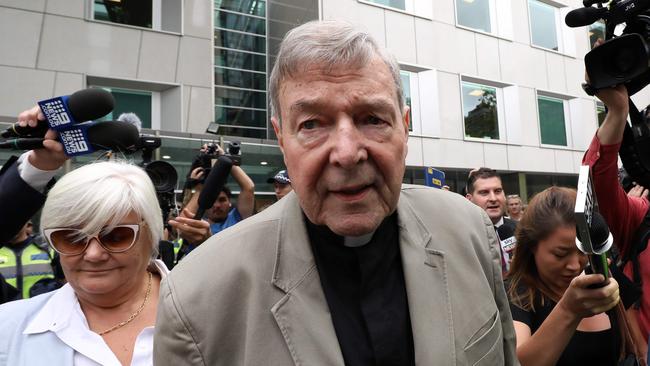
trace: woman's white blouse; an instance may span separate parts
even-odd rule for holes
[[[74,366],[95,366],[99,365],[114,366],[121,366],[120,362],[100,335],[90,330],[87,321],[72,287],[67,283],[53,295],[29,324],[23,333],[28,334],[40,333],[48,331],[55,333],[59,339],[74,350]],[[131,365],[136,366],[153,365],[153,343],[154,327],[147,327],[142,330],[136,338]],[[169,271],[161,260],[156,260],[150,270],[156,271],[164,278]]]

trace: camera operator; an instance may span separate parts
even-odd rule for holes
[[[198,183],[193,187],[192,196],[178,217],[169,221],[170,225],[176,229],[182,240],[188,244],[186,250],[190,251],[207,239],[211,236],[251,216],[254,211],[254,181],[238,166],[234,164],[230,173],[241,189],[236,205],[232,205],[230,188],[224,186],[213,205],[206,213],[207,220],[193,220],[194,215],[198,208],[198,198],[203,187],[202,183]],[[214,156],[218,157],[225,154],[222,148],[217,145],[204,145],[199,156],[212,155],[210,149],[214,149]],[[205,167],[192,168],[190,181],[199,182],[206,177]]]
[[[622,84],[614,87],[601,89],[596,95],[605,105],[608,109],[606,118],[593,139],[583,159],[583,164],[591,166],[594,187],[600,209],[609,227],[614,238],[614,242],[620,252],[621,258],[629,258],[637,249],[638,243],[635,243],[635,236],[649,209],[648,199],[633,194],[629,196],[619,183],[617,161],[629,110],[627,89]],[[639,306],[638,311],[632,309],[636,316],[640,331],[632,332],[636,346],[641,348],[643,355],[647,355],[647,346],[648,332],[650,328],[650,283],[648,279],[650,275],[650,251],[637,252],[637,258],[629,261],[625,264],[624,271],[627,277],[645,279],[642,283],[642,295]],[[638,266],[632,266],[635,260],[638,260]]]

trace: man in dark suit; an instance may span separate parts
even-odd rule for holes
[[[516,365],[514,329],[502,281],[498,244],[492,222],[484,212],[458,195],[428,187],[403,185],[409,128],[409,110],[405,103],[397,62],[369,34],[341,21],[315,21],[291,30],[282,42],[270,80],[272,122],[294,190],[266,210],[210,238],[174,268],[161,284],[154,344],[155,365],[419,365]]]
[[[501,178],[497,171],[489,168],[482,167],[470,172],[467,184],[467,199],[483,209],[488,215],[497,231],[500,240],[503,259],[503,270],[507,271],[515,247],[514,234],[516,228],[517,222],[505,216],[506,200]]]

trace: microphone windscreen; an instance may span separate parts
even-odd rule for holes
[[[591,224],[589,231],[592,242],[595,248],[604,245],[607,241],[610,234],[609,228],[602,215],[598,212],[593,212]]]
[[[225,156],[221,156],[214,165],[206,179],[198,199],[198,204],[200,209],[208,210],[213,205],[222,189],[224,187],[233,164],[231,159]]]
[[[86,121],[94,120],[102,117],[109,113],[113,110],[115,102],[111,93],[101,88],[90,88],[78,91],[69,96],[67,103],[68,109],[76,121],[80,123]]]
[[[127,113],[123,113],[116,119],[119,121],[129,123],[135,126],[138,130],[139,131],[141,131],[141,129],[142,124],[141,120],[135,113],[129,112]]]
[[[136,127],[129,123],[117,121],[107,121],[103,122],[98,122],[87,129],[88,139],[93,147],[98,150],[132,151],[139,140],[139,132]]]
[[[589,25],[602,18],[607,11],[607,8],[586,7],[573,10],[568,13],[565,18],[565,22],[567,26],[572,27],[579,27]]]
[[[509,225],[502,225],[497,228],[497,232],[500,240],[502,240],[502,241],[515,235],[515,228]]]

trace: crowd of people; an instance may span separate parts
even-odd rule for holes
[[[235,203],[230,189],[225,185],[203,218],[196,216],[207,172],[205,166],[193,166],[188,176],[182,208],[164,222],[154,186],[144,170],[127,162],[109,161],[85,165],[53,180],[66,158],[54,131],[47,131],[43,149],[31,150],[5,163],[0,172],[0,203],[20,202],[0,214],[4,226],[0,238],[0,322],[0,365],[182,365],[416,365],[614,365],[634,361],[645,364],[650,326],[650,280],[649,257],[637,230],[648,217],[647,191],[640,187],[626,193],[617,180],[617,156],[628,112],[625,86],[601,90],[598,95],[609,110],[582,162],[590,166],[601,211],[612,232],[617,253],[611,263],[611,278],[586,272],[589,257],[576,245],[576,189],[569,187],[549,187],[525,203],[517,194],[506,194],[498,172],[485,166],[469,172],[464,196],[442,189],[403,184],[409,123],[397,61],[368,34],[343,21],[315,21],[290,30],[282,42],[270,79],[271,119],[286,166],[267,181],[274,186],[277,203],[255,210],[255,184],[239,165],[229,171],[240,191]],[[21,126],[33,126],[44,117],[37,106],[18,115]],[[34,235],[30,219],[40,208],[40,235]],[[172,243],[172,257],[158,255],[164,241]],[[226,154],[219,146],[215,156]]]

